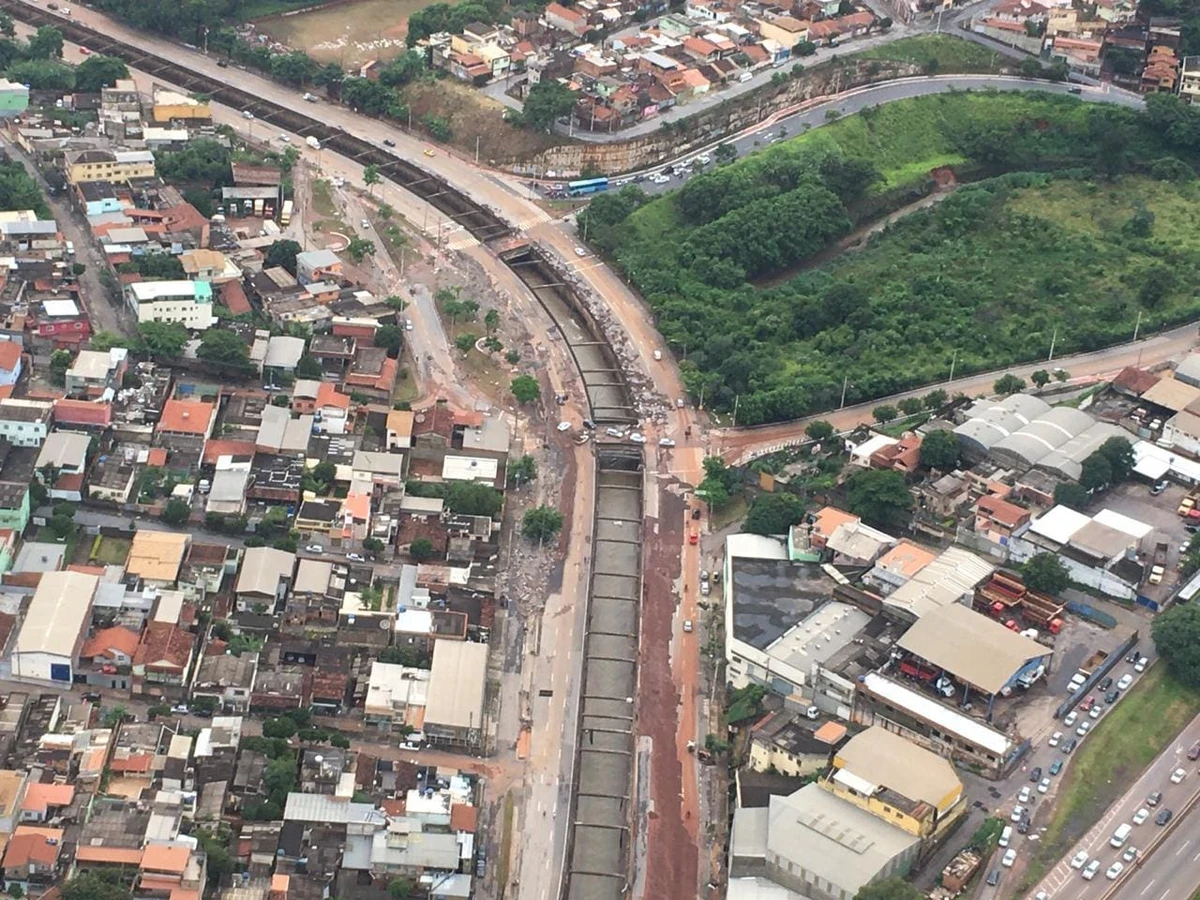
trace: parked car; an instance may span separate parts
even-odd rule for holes
[[[1002,866],[1009,868],[1011,868],[1015,862],[1016,856],[1016,850],[1011,847],[1005,851],[1002,860]]]
[[[1039,793],[1047,793],[1051,785],[1051,781],[1048,777],[1042,779],[1039,783],[1037,789]]]
[[[1072,710],[1063,718],[1063,724],[1069,728],[1070,727],[1074,726],[1079,717],[1078,712]]]
[[[1093,706],[1089,712],[1089,718],[1094,720],[1099,718],[1102,714],[1105,706],[1097,704],[1098,705]]]
[[[683,631],[686,633],[692,633],[693,629],[693,624],[692,620],[688,619],[684,620],[683,627]]]
[[[1125,658],[1125,662],[1130,664],[1134,664],[1139,660],[1141,655],[1139,651],[1133,649]]]
[[[1063,732],[1059,731],[1055,731],[1048,740],[1048,746],[1053,747],[1058,747],[1063,738]]]
[[[1025,815],[1020,821],[1017,826],[1017,829],[1020,834],[1027,834],[1031,826],[1031,821],[1028,815]]]
[[[1105,696],[1105,704],[1112,705],[1116,703],[1120,696],[1120,691],[1113,687]]]
[[[570,430],[571,426],[569,422],[563,421],[558,424],[557,429],[560,432],[565,432]]]
[[[1033,797],[1032,789],[1027,785],[1022,787],[1018,795],[1018,802],[1021,804],[1026,804],[1030,803]]]
[[[665,448],[672,448],[676,445],[674,440],[669,438],[661,438],[658,443],[659,446]]]
[[[1194,761],[1200,758],[1200,741],[1196,741],[1191,747],[1188,752],[1188,759]]]
[[[1048,771],[1050,776],[1057,776],[1061,771],[1063,767],[1063,761],[1060,759],[1056,759],[1050,766]]]
[[[1162,793],[1159,791],[1153,791],[1147,798],[1145,802],[1148,807],[1157,807],[1161,801],[1162,797]]]
[[[1145,656],[1139,658],[1137,662],[1134,665],[1134,670],[1139,673],[1144,672],[1150,660]]]
[[[986,882],[988,886],[996,886],[999,882],[1002,873],[998,870],[992,870],[987,877]]]
[[[1115,680],[1110,676],[1105,678],[1099,683],[1098,688],[1100,691],[1105,692],[1111,688]]]
[[[1077,739],[1073,738],[1069,738],[1059,747],[1064,754],[1070,754],[1077,747],[1078,743]]]
[[[1075,854],[1070,863],[1071,868],[1076,869],[1081,869],[1088,862],[1088,855],[1087,851],[1081,850]]]
[[[382,142],[384,146],[394,148],[396,145],[395,141],[391,139],[385,138]]]
[[[1025,810],[1023,806],[1019,805],[1015,805],[1010,816],[1010,820],[1015,823],[1020,821],[1025,814]]]
[[[1096,699],[1094,695],[1090,695],[1080,702],[1078,708],[1080,711],[1087,712],[1093,707],[1096,702]]]
[[[1158,496],[1164,492],[1168,486],[1168,482],[1164,481],[1160,481],[1151,487],[1150,492],[1150,496]]]
[[[1042,779],[1042,767],[1034,767],[1030,773],[1029,781],[1035,784]]]
[[[319,554],[324,552],[323,546],[316,544],[310,544],[305,547],[305,550],[310,553]]]
[[[1156,815],[1155,820],[1156,825],[1161,826],[1167,825],[1173,817],[1173,811],[1168,808],[1164,808]]]
[[[1080,737],[1085,737],[1091,727],[1092,723],[1090,721],[1084,720],[1076,730],[1076,734]]]
[[[1132,818],[1133,825],[1141,825],[1149,818],[1150,814],[1147,808],[1144,807],[1137,810],[1137,811]]]
[[[1134,675],[1127,673],[1121,677],[1117,683],[1117,689],[1121,691],[1127,690],[1132,684]]]
[[[365,562],[365,558],[359,553],[352,552],[346,554],[346,559],[350,561],[359,562]]]

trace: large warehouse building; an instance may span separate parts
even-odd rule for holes
[[[966,411],[966,420],[954,430],[964,457],[976,461],[989,457],[1004,465],[1023,470],[1035,467],[1072,480],[1079,478],[1083,461],[1111,437],[1123,437],[1127,434],[1118,426],[1098,421],[1086,412],[1069,407],[1051,407],[1038,398],[1016,393],[999,401],[979,400]]]
[[[67,571],[56,571],[43,574],[29,607],[11,655],[11,671],[15,677],[70,685],[73,680],[73,667],[81,646],[87,635],[93,599],[99,580],[97,576]]]

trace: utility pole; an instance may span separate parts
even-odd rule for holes
[[[479,163],[480,151],[480,147],[481,135],[477,135],[476,141],[475,156],[475,164],[477,167]]]
[[[1140,324],[1142,316],[1142,312],[1143,311],[1139,310],[1138,315],[1135,326],[1133,337],[1133,342],[1137,341],[1140,328]]]
[[[844,377],[843,387],[841,394],[841,399],[839,409],[843,409],[845,405],[847,389],[848,387],[848,375]]]
[[[738,408],[740,401],[740,394],[735,395],[735,404],[733,414],[732,427],[736,427],[736,419]]]
[[[1048,358],[1048,362],[1052,362],[1056,342],[1057,330],[1057,326],[1054,330]]]
[[[957,357],[957,349],[956,349],[952,358],[952,365],[951,365],[949,378],[947,384],[952,383],[954,375],[954,371]]]

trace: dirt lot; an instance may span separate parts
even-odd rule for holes
[[[337,62],[350,71],[373,59],[390,60],[404,51],[408,16],[429,4],[424,0],[361,0],[357,2],[293,16],[282,17],[258,23],[258,30],[296,49],[304,50],[323,63]]]

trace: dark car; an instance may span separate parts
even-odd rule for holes
[[[1200,533],[1200,524],[1196,523],[1189,523],[1184,526],[1186,531],[1192,534]]]
[[[1036,784],[1041,780],[1043,772],[1042,767],[1034,767],[1030,773],[1029,781]]]
[[[1155,817],[1155,823],[1159,826],[1164,826],[1169,823],[1173,816],[1173,811],[1164,807]]]
[[[992,886],[996,886],[999,882],[1002,873],[997,869],[990,872],[986,880],[987,885]]]
[[[1112,686],[1115,680],[1111,677],[1107,677],[1102,680],[1098,686],[1099,691],[1108,691]]]
[[[1112,705],[1116,703],[1120,696],[1120,691],[1114,688],[1110,690],[1105,696],[1105,700],[1108,705]]]
[[[1125,662],[1131,664],[1136,664],[1140,658],[1141,655],[1139,651],[1133,650],[1125,657]]]
[[[384,146],[391,147],[395,148],[396,144],[394,140],[388,139],[385,138],[382,142]]]
[[[220,58],[216,63],[218,67],[224,68],[228,67],[228,62]]]
[[[1146,805],[1150,807],[1154,807],[1158,806],[1162,798],[1162,793],[1159,791],[1154,791],[1146,798]]]
[[[1056,759],[1049,768],[1049,776],[1057,776],[1063,767],[1063,761],[1060,759]]]
[[[1031,826],[1031,819],[1027,816],[1023,816],[1018,824],[1018,832],[1023,835],[1028,833]]]
[[[1196,741],[1189,750],[1188,754],[1188,759],[1194,761],[1200,758],[1200,741]]]
[[[1078,743],[1077,739],[1073,738],[1070,738],[1060,745],[1060,750],[1066,754],[1070,754],[1077,747]]]

